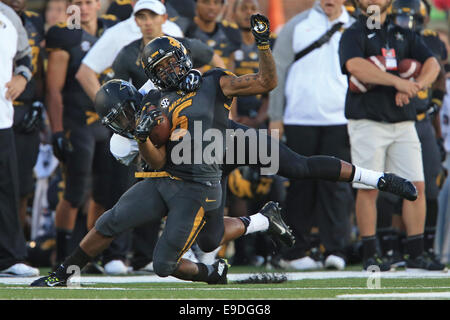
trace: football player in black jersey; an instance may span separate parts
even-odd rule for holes
[[[21,19],[27,33],[32,54],[33,77],[27,84],[24,92],[13,102],[14,106],[14,129],[19,169],[19,189],[20,195],[19,216],[26,233],[28,233],[28,226],[26,224],[26,216],[28,201],[34,190],[33,173],[33,169],[38,156],[40,139],[39,134],[39,128],[41,124],[43,108],[43,70],[41,46],[44,39],[44,27],[42,17],[37,13],[26,10],[27,0],[3,0],[4,3],[12,7]]]
[[[196,15],[191,23],[185,32],[186,37],[199,39],[214,49],[215,52],[221,57],[226,68],[231,68],[230,63],[230,58],[233,52],[239,48],[241,41],[241,36],[238,27],[235,23],[224,20],[217,22],[217,19],[223,8],[225,1],[223,0],[196,0]],[[209,70],[213,66],[209,66],[202,68],[202,72]]]
[[[92,202],[89,211],[89,219],[93,220],[112,204],[108,203],[111,174],[108,163],[112,162],[108,154],[109,130],[103,127],[99,121],[92,102],[81,87],[75,78],[75,74],[79,67],[82,59],[105,30],[116,23],[116,18],[97,18],[100,7],[100,0],[72,0],[71,4],[80,7],[80,19],[71,19],[66,23],[57,24],[49,29],[46,36],[46,48],[48,52],[48,66],[46,82],[46,98],[50,123],[52,131],[53,152],[63,165],[65,184],[64,196],[60,200],[56,209],[55,225],[56,229],[57,261],[61,262],[67,254],[66,247],[75,223],[77,213],[88,197],[89,185],[92,177]]]
[[[267,18],[256,14],[251,20],[260,53],[260,66],[258,74],[237,77],[218,68],[206,73],[197,91],[189,93],[179,91],[179,84],[189,75],[192,64],[183,45],[171,37],[156,38],[146,46],[147,52],[143,58],[143,65],[149,77],[162,91],[151,91],[144,100],[137,125],[133,124],[137,109],[134,103],[124,102],[112,107],[102,121],[123,134],[134,136],[138,142],[141,156],[157,171],[148,173],[148,177],[128,190],[115,206],[104,214],[70,257],[54,272],[33,282],[31,286],[64,286],[71,275],[66,268],[72,265],[82,267],[93,257],[105,249],[117,234],[136,225],[160,219],[167,214],[166,226],[155,250],[154,259],[155,272],[161,276],[171,275],[185,280],[202,281],[212,284],[226,283],[227,263],[220,259],[212,265],[197,264],[181,258],[183,253],[190,247],[204,227],[210,230],[223,230],[219,235],[222,241],[229,241],[250,231],[267,230],[292,245],[292,235],[280,216],[278,205],[271,203],[264,207],[261,212],[246,219],[223,220],[222,216],[212,216],[222,201],[220,181],[222,173],[219,162],[209,162],[202,158],[198,164],[178,163],[173,151],[182,144],[191,142],[186,152],[200,150],[206,150],[203,142],[191,138],[198,125],[219,130],[224,138],[224,129],[228,127],[228,115],[230,98],[236,95],[257,94],[271,90],[276,84],[276,73],[268,42],[269,26]],[[167,145],[156,147],[148,138],[162,111],[156,107],[166,97],[172,102],[166,106],[173,134]],[[357,168],[332,158],[337,166],[329,170],[324,167],[325,175],[333,171],[334,178],[341,177],[352,180]],[[402,189],[407,197],[415,197],[415,190],[409,182],[397,178],[396,190]],[[114,93],[108,82],[98,96],[100,106],[110,102],[110,98]],[[382,175],[377,186],[392,185],[392,175]],[[119,83],[115,92],[134,91],[125,83]],[[119,128],[127,123],[131,125],[126,132]],[[301,171],[306,174],[304,166],[307,160],[303,158]],[[313,160],[308,169],[315,172],[314,164]],[[356,176],[367,174],[359,169]],[[319,163],[327,163],[326,159],[320,158]],[[215,239],[218,234],[210,234]],[[222,151],[217,156],[224,156]]]
[[[133,18],[140,29],[142,33],[142,38],[135,40],[120,50],[112,66],[115,79],[122,79],[130,82],[137,88],[141,87],[149,80],[141,65],[141,61],[142,51],[147,43],[157,37],[164,35],[163,30],[163,25],[167,18],[167,14],[160,14],[150,9],[153,7],[149,6],[146,8],[136,11]],[[130,265],[136,270],[142,271],[142,266],[148,266],[152,259],[154,245],[157,239],[157,234],[151,230],[146,230],[145,226],[133,229],[133,257],[130,261]],[[190,52],[194,67],[199,67],[209,63],[213,60],[215,55],[212,49],[198,39],[180,38],[179,40]],[[154,229],[158,230],[160,224],[156,224]]]
[[[191,70],[192,64],[186,49],[180,42],[170,37],[156,38],[146,46],[147,52],[143,56],[143,66],[150,79],[163,90],[162,94],[174,102],[168,107],[169,118],[172,123],[172,131],[178,136],[178,140],[173,136],[167,144],[158,148],[148,139],[149,133],[156,123],[156,117],[162,113],[159,109],[150,109],[151,105],[159,102],[161,96],[152,92],[144,99],[139,121],[134,134],[138,142],[141,156],[152,168],[161,171],[149,173],[148,178],[136,184],[126,192],[115,206],[100,217],[95,226],[82,241],[74,253],[53,273],[32,283],[32,286],[48,286],[65,285],[68,278],[67,269],[71,264],[82,267],[92,258],[108,247],[114,237],[128,229],[141,224],[160,220],[163,216],[167,216],[165,228],[155,248],[153,266],[156,274],[163,277],[171,275],[183,280],[200,281],[212,284],[227,283],[227,262],[221,259],[212,265],[192,262],[181,257],[191,247],[207,220],[217,218],[208,216],[210,212],[219,207],[222,199],[220,182],[222,172],[216,160],[211,163],[202,158],[198,164],[190,162],[177,164],[171,151],[187,141],[191,142],[190,151],[204,150],[206,146],[203,142],[188,138],[188,133],[193,134],[199,124],[203,125],[202,132],[211,129],[219,130],[224,138],[227,126],[229,107],[232,97],[241,94],[257,94],[272,90],[277,84],[274,62],[268,44],[269,21],[265,17],[257,15],[252,19],[255,26],[255,34],[261,51],[259,73],[239,78],[218,68],[204,75],[201,86],[198,90],[187,95],[179,91],[179,84]],[[247,224],[237,218],[224,226],[223,240],[227,241],[244,234],[249,227],[271,231],[288,242],[292,241],[290,231],[281,218],[278,206],[272,203],[262,209],[257,218],[260,223]]]

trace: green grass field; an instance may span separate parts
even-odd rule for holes
[[[184,299],[215,299],[238,300],[266,299],[270,300],[287,299],[424,299],[450,299],[450,273],[440,273],[435,276],[431,273],[419,274],[407,274],[403,271],[399,271],[382,274],[377,288],[368,288],[368,274],[364,273],[357,267],[340,272],[287,272],[283,273],[289,278],[286,282],[269,284],[239,284],[237,279],[247,278],[251,274],[257,274],[265,270],[259,268],[241,267],[231,267],[229,275],[229,283],[225,285],[211,285],[189,282],[181,282],[174,279],[143,276],[125,277],[110,277],[94,275],[81,275],[81,286],[70,288],[31,288],[27,285],[32,279],[21,278],[17,283],[13,278],[0,278],[0,299],[4,300],[57,299],[81,299],[85,300],[102,299],[156,299],[161,300]],[[374,286],[376,280],[370,279],[369,285]],[[41,274],[45,275],[48,270],[42,270]]]

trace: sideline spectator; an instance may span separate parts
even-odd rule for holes
[[[275,44],[274,55],[277,65],[279,85],[270,95],[269,114],[271,119],[270,128],[280,130],[281,135],[285,132],[287,145],[297,153],[307,156],[311,156],[319,154],[335,156],[350,162],[350,151],[347,130],[347,120],[344,115],[345,97],[348,85],[346,78],[340,71],[338,48],[343,29],[348,27],[355,21],[345,9],[343,0],[322,0],[316,2],[313,8],[300,13],[288,22],[281,31]],[[321,242],[325,248],[325,266],[340,269],[345,267],[345,249],[350,239],[350,215],[353,203],[350,185],[343,183],[332,183],[325,181],[291,181],[288,189],[286,203],[286,219],[294,231],[297,241],[295,247],[284,255],[285,265],[301,270],[322,268],[323,264],[309,256],[311,230],[316,216]],[[313,50],[311,44],[315,43],[326,34],[330,34],[322,46]]]
[[[217,21],[218,18],[224,6],[224,0],[196,0],[196,16],[186,30],[185,35],[187,37],[199,39],[214,49],[215,53],[219,55],[222,59],[224,64],[222,67],[232,69],[230,60],[232,53],[240,47],[241,41],[241,35],[236,24],[225,20]],[[212,68],[214,66],[209,66],[201,69],[204,72]],[[216,61],[215,66],[219,65]]]
[[[379,85],[363,94],[347,91],[345,115],[349,119],[348,126],[351,146],[352,160],[355,164],[374,170],[385,170],[404,177],[413,182],[418,191],[417,201],[403,201],[402,215],[407,234],[406,243],[406,269],[442,270],[442,266],[426,258],[424,254],[425,194],[423,166],[420,143],[415,126],[416,110],[409,102],[421,90],[429,86],[435,81],[440,69],[438,61],[415,32],[396,26],[387,16],[390,0],[380,0],[379,29],[369,29],[368,14],[369,0],[360,0],[361,14],[356,22],[343,34],[340,44],[340,60],[343,73],[348,76],[353,75],[361,82]],[[356,217],[363,245],[363,269],[376,265],[382,272],[390,270],[390,263],[380,259],[377,251],[376,230],[376,201],[378,194],[377,190],[354,184],[357,189],[356,206]],[[397,61],[410,58],[420,61],[423,65],[421,73],[415,82],[400,78],[397,74]],[[371,56],[376,56],[381,54],[386,58],[386,73],[365,59]]]
[[[119,23],[105,32],[101,38],[95,44],[84,58],[80,67],[76,75],[76,78],[92,101],[95,101],[95,96],[101,85],[96,75],[107,71],[111,68],[116,57],[122,48],[134,41],[143,37],[140,29],[137,25],[134,16],[132,16],[126,20]],[[175,37],[184,37],[179,27],[166,21],[163,25],[163,30],[164,34]],[[164,7],[158,0],[140,0],[131,2],[135,5],[139,4]]]
[[[41,45],[44,40],[44,26],[43,21],[40,15],[34,12],[25,10],[27,5],[27,0],[3,0],[3,2],[11,7],[21,19],[23,25],[26,30],[32,52],[32,58],[33,78],[28,82],[24,91],[18,98],[13,101],[14,109],[14,131],[18,163],[20,204],[19,205],[19,215],[21,223],[27,238],[29,234],[30,228],[27,218],[27,212],[28,202],[34,190],[33,169],[36,163],[39,151],[40,138],[39,129],[42,121],[43,105],[43,65],[41,49]]]
[[[15,143],[14,139],[13,124],[14,111],[12,102],[23,92],[27,83],[31,78],[31,50],[28,42],[28,38],[20,19],[12,9],[0,2],[0,38],[2,42],[0,49],[0,169],[0,220],[0,275],[17,276],[39,276],[39,270],[23,263],[27,257],[26,243],[23,231],[20,224],[18,211],[19,201],[18,169]]]

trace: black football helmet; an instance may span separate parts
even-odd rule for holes
[[[102,124],[112,129],[115,133],[128,138],[133,138],[136,124],[136,120],[138,117],[140,105],[142,100],[142,96],[133,85],[126,81],[114,79],[107,82],[102,86],[96,95],[95,104],[95,109],[100,117]]]
[[[166,36],[153,39],[146,45],[143,51],[141,61],[145,72],[147,76],[154,84],[162,89],[168,90],[173,89],[177,89],[180,82],[188,73],[192,69],[193,64],[188,51],[182,43],[172,37]],[[165,67],[161,68],[156,67],[164,60],[172,57],[176,58]]]
[[[421,0],[395,0],[392,4],[391,15],[395,24],[403,28],[415,30],[417,25],[420,21],[420,19],[423,19],[421,15]]]

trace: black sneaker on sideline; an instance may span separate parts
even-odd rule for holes
[[[281,216],[281,208],[278,203],[271,201],[267,202],[260,211],[261,214],[268,218],[269,222],[269,227],[267,231],[270,234],[278,238],[285,244],[291,248],[295,243],[295,238],[293,235],[292,231],[283,220]]]
[[[67,284],[66,280],[60,279],[57,277],[56,272],[50,272],[48,276],[42,277],[34,281],[29,285],[32,287],[65,287],[68,285]]]
[[[384,259],[393,267],[395,268],[400,267],[405,267],[406,263],[402,255],[398,252],[391,250],[386,253],[386,255],[382,258]]]
[[[435,259],[428,257],[425,253],[413,259],[412,259],[408,257],[406,259],[406,271],[410,272],[419,271],[437,271],[446,272],[448,271],[446,266]]]
[[[364,270],[366,270],[373,266],[378,268],[381,272],[391,271],[392,268],[390,263],[388,262],[390,261],[385,261],[382,259],[376,254],[375,255],[367,259],[363,260],[363,266]]]
[[[412,201],[416,200],[418,195],[416,187],[410,181],[391,173],[384,173],[383,177],[380,177],[377,184],[377,188],[382,191],[388,192],[399,196],[408,200]]]
[[[210,279],[206,282],[209,284],[227,284],[227,274],[229,267],[229,265],[226,259],[219,259],[212,265],[214,268],[214,270],[210,277]]]

